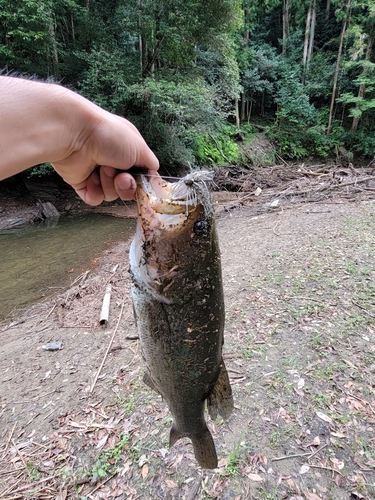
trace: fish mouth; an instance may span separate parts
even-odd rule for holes
[[[139,175],[136,178],[137,185],[136,198],[138,205],[140,217],[150,224],[151,220],[153,228],[162,227],[171,229],[184,223],[192,216],[199,206],[206,205],[205,200],[209,199],[208,190],[205,181],[212,179],[212,173],[204,171],[198,171],[184,177],[175,183],[169,183],[164,180],[158,175],[151,176]],[[211,205],[207,204],[207,211]],[[204,211],[206,212],[206,207],[203,206]]]

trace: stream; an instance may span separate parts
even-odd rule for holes
[[[134,232],[135,220],[129,219],[117,218],[101,214],[83,214],[85,215],[63,216],[52,224],[46,225],[30,226],[11,232],[0,233],[0,321],[4,320],[8,314],[16,308],[24,308],[68,286],[81,273],[94,267],[95,261],[104,251],[120,241],[127,241]]]

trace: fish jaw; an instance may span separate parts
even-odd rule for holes
[[[171,303],[172,290],[168,290],[177,278],[187,273],[191,263],[195,258],[197,252],[209,253],[212,242],[196,237],[195,223],[204,221],[207,217],[205,207],[199,200],[195,200],[197,204],[193,205],[189,199],[170,199],[171,184],[164,182],[155,185],[156,180],[149,181],[141,175],[137,185],[136,199],[138,206],[138,215],[136,233],[130,250],[131,269],[136,270],[139,275],[137,281],[142,282],[153,296],[166,303]]]

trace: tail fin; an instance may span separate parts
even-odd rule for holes
[[[170,433],[170,437],[169,444],[171,448],[181,437],[188,437],[192,440],[195,458],[201,467],[207,469],[215,469],[218,465],[218,461],[214,442],[211,434],[208,428],[206,426],[202,434],[184,434],[179,432],[173,424]]]
[[[207,405],[210,416],[212,420],[216,419],[218,412],[226,421],[230,416],[234,407],[233,397],[228,375],[223,359],[221,362],[219,375],[213,388],[207,399]]]

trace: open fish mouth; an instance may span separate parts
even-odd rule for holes
[[[147,196],[149,208],[153,210],[156,214],[167,215],[188,214],[195,209],[198,204],[203,203],[207,215],[211,215],[211,205],[206,203],[208,190],[206,182],[213,180],[213,173],[208,171],[198,171],[191,173],[174,183],[168,183],[158,176],[138,175],[137,180],[138,187],[137,194],[137,199],[139,202],[140,192],[143,192],[143,196]]]

